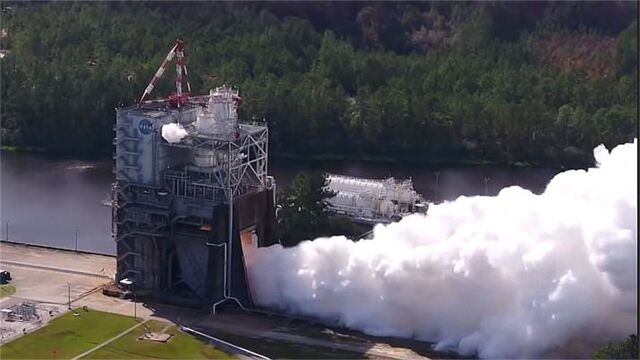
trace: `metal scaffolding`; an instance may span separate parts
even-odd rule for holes
[[[178,143],[173,144],[167,143],[163,146],[187,148],[196,151],[204,150],[216,158],[216,163],[211,166],[200,166],[193,164],[176,169],[172,169],[165,172],[164,180],[168,188],[172,189],[174,195],[196,199],[204,199],[218,202],[231,203],[233,199],[254,190],[266,187],[268,160],[268,131],[266,127],[246,124],[239,124],[238,130],[232,137],[226,136],[213,136],[201,134],[195,134]]]
[[[113,224],[112,233],[117,244],[118,280],[125,278],[133,279],[137,287],[154,291],[166,291],[185,283],[203,298],[207,289],[201,282],[208,265],[203,249],[195,250],[189,244],[213,245],[209,242],[214,236],[216,244],[226,244],[215,251],[224,251],[224,294],[227,299],[231,282],[231,267],[235,258],[233,241],[235,235],[234,202],[246,195],[259,193],[275,186],[273,179],[267,176],[268,162],[268,127],[237,122],[236,105],[238,94],[224,87],[210,93],[208,106],[186,104],[178,109],[156,104],[144,107],[132,106],[118,110],[114,155],[116,181],[112,187]],[[177,141],[164,138],[163,128],[168,125],[183,128],[186,135]],[[218,220],[222,215],[226,224],[223,230]],[[214,208],[227,208],[224,212],[215,212]],[[175,260],[180,263],[178,271],[174,264]],[[224,231],[225,240],[219,238]],[[220,113],[227,117],[220,119]]]
[[[136,105],[116,109],[114,169],[116,180],[111,190],[112,220],[112,233],[117,245],[117,281],[129,278],[137,290],[173,295],[183,291],[192,291],[185,297],[195,295],[212,305],[231,298],[239,303],[232,293],[232,278],[237,283],[236,294],[245,293],[239,284],[245,276],[239,244],[239,232],[252,225],[262,232],[261,245],[269,244],[274,241],[275,213],[275,180],[267,176],[268,162],[268,130],[266,126],[239,122],[237,111],[242,99],[236,90],[224,86],[211,90],[208,95],[192,95],[188,80],[185,93],[182,86],[187,74],[184,53],[184,44],[179,38],[158,69]],[[147,101],[174,57],[176,61],[175,94]]]

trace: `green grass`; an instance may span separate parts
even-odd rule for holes
[[[75,316],[70,312],[54,319],[46,326],[0,347],[0,359],[34,359],[71,358],[80,354],[113,337],[131,327],[137,322],[131,317],[92,310],[86,311],[78,310],[79,316]]]
[[[75,316],[70,312],[63,315],[53,320],[46,326],[32,333],[28,334],[0,347],[0,359],[67,359],[72,358],[123,332],[136,324],[132,317],[91,310],[87,312],[78,309],[79,316]],[[143,359],[147,358],[212,359],[227,359],[232,357],[208,344],[178,330],[176,326],[168,323],[157,321],[149,321],[109,344],[88,354],[85,359]],[[144,326],[148,326],[151,331],[159,331],[166,328],[166,332],[174,334],[167,343],[137,340],[144,333]]]
[[[0,150],[8,152],[15,152],[19,151],[18,147],[11,145],[2,145],[0,148]]]
[[[182,332],[174,325],[159,321],[150,321],[115,341],[87,355],[84,359],[142,359],[146,358],[167,359],[227,359],[234,358],[230,355],[217,349],[201,341],[196,338]],[[137,339],[144,333],[144,325],[149,327],[150,331],[160,331],[166,328],[165,332],[173,335],[168,342],[164,343],[149,341],[142,341]]]
[[[13,295],[16,291],[16,287],[10,284],[2,284],[4,285],[0,285],[0,298]]]
[[[0,145],[0,150],[4,152],[20,152],[29,153],[31,152],[36,153],[40,152],[45,152],[45,149],[41,148],[31,147],[26,147],[10,145],[2,145],[1,147]]]

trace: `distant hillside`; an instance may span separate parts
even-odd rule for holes
[[[2,2],[1,27],[7,33],[0,40],[4,56],[0,61],[1,115],[0,142],[19,148],[41,148],[49,152],[79,156],[107,157],[112,153],[114,107],[135,102],[178,37],[183,39],[192,90],[199,94],[224,83],[236,85],[245,99],[239,113],[246,120],[267,120],[270,130],[270,151],[273,156],[318,157],[445,162],[490,161],[504,163],[524,162],[552,164],[589,163],[592,148],[599,143],[612,145],[632,139],[638,131],[638,55],[636,2],[293,2]],[[174,90],[173,72],[167,72],[150,97],[166,96]]]

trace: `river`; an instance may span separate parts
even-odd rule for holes
[[[115,244],[110,234],[111,208],[102,205],[102,200],[107,198],[113,177],[112,161],[88,161],[52,158],[40,155],[2,152],[0,159],[0,213],[1,229],[0,238],[12,241],[102,253],[115,255]],[[369,178],[382,178],[393,176],[399,179],[412,178],[416,190],[429,200],[452,200],[462,195],[496,195],[501,188],[517,185],[538,193],[542,192],[548,182],[559,170],[544,168],[517,168],[501,166],[441,166],[435,167],[400,164],[387,165],[355,162],[331,162],[308,164],[296,162],[271,160],[268,173],[275,175],[279,190],[287,186],[299,171],[315,170]]]

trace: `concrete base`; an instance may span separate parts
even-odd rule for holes
[[[137,339],[140,340],[147,341],[151,341],[165,343],[170,340],[170,338],[174,335],[170,334],[154,332],[149,332],[151,333],[145,333]]]

